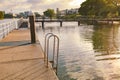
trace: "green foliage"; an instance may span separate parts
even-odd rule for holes
[[[77,17],[77,15],[75,14],[71,14],[69,15],[62,16],[59,18],[63,19],[67,19],[65,20],[70,19],[76,19]]]
[[[55,13],[53,9],[48,9],[44,12],[43,12],[45,16],[50,17],[51,20],[54,15],[55,17]]]
[[[35,14],[35,17],[40,17],[41,15],[37,12],[33,13]]]
[[[79,9],[79,13],[84,16],[93,17],[99,16],[104,17],[114,17],[118,16],[118,11],[119,13],[118,9],[119,8],[115,6],[118,5],[112,2],[116,0],[86,0],[86,1],[82,3],[80,8]]]
[[[80,14],[86,16],[86,15],[89,16],[93,16],[98,15],[99,10],[102,8],[103,8],[104,4],[102,0],[86,0],[86,1],[82,3],[80,8],[79,11]]]
[[[119,17],[120,15],[120,0],[109,0],[117,7],[118,13]]]
[[[2,11],[0,11],[0,20],[3,19],[4,19],[4,12]]]
[[[106,0],[112,3],[113,4],[118,7],[120,3],[120,0]]]
[[[4,17],[5,18],[13,18],[13,14],[7,13],[9,14],[5,14]]]

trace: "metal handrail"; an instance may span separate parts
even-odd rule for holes
[[[44,48],[44,62],[46,59],[46,49],[47,45],[46,47],[47,39],[50,35],[53,35],[53,33],[48,33],[45,35],[45,39]]]
[[[52,38],[54,38],[53,43],[53,58],[52,62],[51,60],[53,69],[57,70],[55,71],[57,75],[58,66],[58,62],[59,50],[59,40],[58,36],[53,34],[54,33],[48,33],[47,35],[46,33],[45,40],[44,53],[45,58],[44,56],[45,59],[43,60],[45,60],[47,56],[47,68],[48,66],[48,62],[49,62],[48,58],[49,50],[49,42],[50,38],[54,37]],[[54,68],[55,62],[55,50],[57,55],[56,58],[56,66]],[[57,44],[56,42],[57,39]],[[47,44],[46,45],[46,43],[47,43]],[[55,46],[56,45],[58,46]],[[56,48],[58,49],[55,49]],[[56,52],[56,50],[57,50],[57,51]],[[47,54],[47,55],[46,56],[46,54]]]
[[[54,59],[55,59],[54,57],[55,57],[55,49],[54,49],[54,56],[53,56],[53,67],[56,69],[56,75],[57,75],[57,70],[58,70],[58,56],[59,56],[59,39],[58,36],[54,35],[54,38],[56,38],[57,39],[57,60],[56,60],[56,67],[54,67],[54,65],[55,63],[54,63]],[[55,45],[54,45],[54,48],[55,48]],[[55,40],[55,39],[54,40]]]

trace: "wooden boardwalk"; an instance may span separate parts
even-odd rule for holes
[[[40,47],[38,40],[36,44],[30,44],[30,34],[29,29],[18,29],[20,30],[15,30],[8,35],[8,36],[1,40],[0,41],[0,80],[58,80],[58,79],[54,72],[53,73],[53,69],[49,66],[49,68],[46,68],[46,65],[45,65],[43,57],[44,57],[43,54],[41,47],[41,45]]]

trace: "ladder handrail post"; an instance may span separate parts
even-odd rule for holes
[[[58,62],[59,50],[59,40],[58,36],[54,35],[57,39],[57,55],[56,68],[56,76],[57,74],[58,66]]]
[[[45,39],[44,48],[44,62],[46,58],[46,44],[48,36],[53,35],[53,33],[48,33],[45,35]]]
[[[59,53],[59,39],[58,37],[58,41],[57,50],[57,60],[56,69],[56,73],[57,75],[58,67],[58,61],[59,57],[58,59]]]
[[[54,39],[53,48],[53,62],[52,66],[54,67],[54,61],[55,49],[55,37],[54,35]]]
[[[49,44],[49,39],[48,37],[47,44],[47,50],[46,48],[47,52],[46,50],[47,56],[47,68],[48,66],[48,59],[49,61],[48,56]]]
[[[48,61],[49,61],[48,57],[49,53],[48,55],[49,47],[49,41],[52,36],[53,38],[53,35],[49,35],[51,36],[48,36],[47,41],[47,50],[46,48],[47,52],[46,50],[47,56],[47,68],[48,66]]]

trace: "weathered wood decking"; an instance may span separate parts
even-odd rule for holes
[[[29,29],[24,30],[22,29],[20,30],[15,30],[8,35],[8,36],[1,40],[0,41],[0,80],[58,80],[58,79],[53,71],[52,67],[46,68],[45,62],[44,64],[43,53],[38,41],[36,44],[30,44],[30,34]]]

